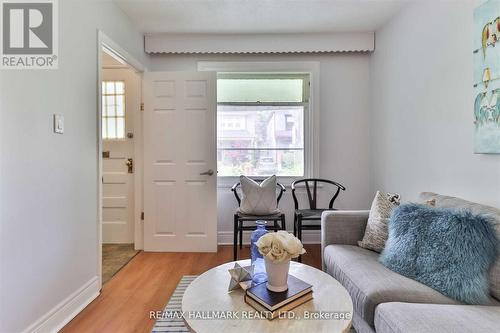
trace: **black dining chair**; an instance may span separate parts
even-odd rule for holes
[[[291,184],[292,194],[295,206],[294,221],[294,235],[302,241],[302,230],[321,230],[321,223],[308,223],[311,221],[321,221],[321,214],[327,210],[334,210],[333,205],[341,190],[345,191],[346,188],[342,185],[334,181],[323,179],[312,178],[308,179],[303,179],[295,181]],[[317,207],[318,197],[318,184],[325,187],[333,185],[333,196],[332,196],[327,209]],[[298,200],[296,194],[296,189],[298,184],[304,184],[307,192],[309,207],[308,209],[300,209]],[[300,256],[298,261],[301,261]]]
[[[285,214],[279,211],[275,214],[269,215],[250,215],[242,213],[238,210],[234,215],[234,239],[233,244],[234,258],[235,262],[237,260],[238,234],[239,236],[239,248],[242,249],[242,245],[243,231],[246,230],[252,231],[256,229],[255,222],[251,225],[245,225],[246,222],[254,222],[258,220],[273,221],[273,225],[267,225],[265,229],[275,231],[282,230],[286,230]],[[238,193],[242,189],[239,182],[232,186],[231,190],[234,194],[239,206],[240,206],[241,202],[240,194]],[[278,183],[276,184],[277,198],[277,202],[278,204],[283,195],[286,190],[284,185]],[[264,179],[253,179],[258,183],[262,182]]]

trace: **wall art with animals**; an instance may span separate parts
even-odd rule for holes
[[[479,153],[500,153],[500,0],[489,0],[482,5],[476,8],[474,12],[473,42],[474,74],[474,123],[475,127],[474,148],[474,152]]]

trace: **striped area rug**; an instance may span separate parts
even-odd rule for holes
[[[170,299],[164,310],[166,312],[178,312],[179,314],[182,312],[181,305],[183,296],[185,291],[189,285],[198,275],[184,275],[180,281]],[[155,325],[152,330],[153,333],[158,332],[191,332],[185,324],[182,318],[161,318],[156,321]]]
[[[180,281],[170,299],[164,310],[166,312],[177,312],[180,314],[182,311],[181,305],[183,296],[185,291],[190,284],[198,275],[184,275]],[[163,332],[161,333],[170,332],[190,332],[189,328],[185,324],[183,318],[159,318],[156,322],[151,332],[153,333],[158,332]],[[355,329],[351,327],[350,333],[356,333]]]

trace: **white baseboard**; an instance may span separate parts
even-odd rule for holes
[[[321,240],[321,232],[318,230],[304,230],[302,233],[302,240],[303,244],[320,244]],[[218,231],[218,245],[233,245],[233,231]],[[250,237],[251,231],[243,231],[243,244],[250,244]]]
[[[42,333],[51,333],[58,332],[100,294],[99,281],[98,277],[95,276],[76,291],[52,309],[23,331],[25,333],[31,332]]]

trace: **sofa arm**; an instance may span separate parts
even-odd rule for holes
[[[322,254],[325,247],[331,244],[354,245],[363,238],[368,218],[369,212],[368,210],[364,211],[324,211],[321,218],[321,248]]]
[[[330,244],[349,245],[357,245],[357,242],[363,238],[369,214],[369,210],[357,211],[326,211],[322,213],[321,220],[321,249],[322,267],[325,271],[325,264],[323,258],[325,247]]]

